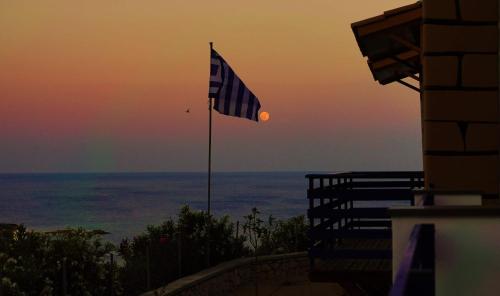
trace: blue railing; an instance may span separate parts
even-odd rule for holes
[[[391,259],[391,249],[369,249],[350,248],[342,244],[344,240],[351,239],[357,240],[362,239],[391,239],[391,222],[388,210],[389,206],[403,203],[412,204],[414,199],[414,190],[423,188],[423,172],[346,172],[348,173],[324,174],[311,174],[306,176],[309,180],[309,187],[308,192],[309,206],[308,215],[310,227],[309,234],[309,254],[313,265],[315,258],[343,258],[376,259],[380,258]]]
[[[394,283],[389,295],[392,296],[405,296],[422,295],[431,296],[435,295],[435,228],[433,224],[416,224],[413,229],[406,249],[402,260],[399,266]]]

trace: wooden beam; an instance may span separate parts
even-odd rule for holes
[[[403,60],[396,56],[391,56],[393,57],[389,57],[399,63],[404,65],[412,69],[417,72],[420,72],[420,69],[412,64],[405,60]]]
[[[397,82],[403,85],[420,93],[421,91],[420,89],[406,82],[401,80],[397,80]]]
[[[415,51],[419,53],[421,53],[421,48],[410,42],[400,37],[393,34],[390,34],[389,37],[393,40]]]
[[[409,76],[408,77],[413,79],[419,82],[420,82],[420,78],[417,76],[413,74],[409,73],[405,73],[405,75]]]

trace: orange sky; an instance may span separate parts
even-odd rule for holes
[[[206,166],[208,72],[209,68],[209,41],[213,41],[215,46],[260,100],[263,109],[271,114],[271,120],[259,124],[246,120],[214,114],[214,170],[298,170],[421,169],[420,111],[418,94],[399,85],[381,86],[374,82],[356,44],[349,23],[413,2],[358,0],[348,1],[314,0],[190,1],[186,0],[110,1],[101,0],[72,1],[62,0],[28,1],[17,0],[0,2],[0,166],[1,172],[82,171],[188,171],[204,170]]]

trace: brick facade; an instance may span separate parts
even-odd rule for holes
[[[498,197],[500,166],[499,158],[500,132],[498,125],[499,113],[498,82],[498,0],[423,0],[422,46],[423,132],[424,168],[426,175],[426,188],[438,190],[462,190],[481,191],[486,197]]]

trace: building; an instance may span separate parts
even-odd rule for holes
[[[483,199],[498,200],[500,184],[499,173],[500,130],[498,126],[499,108],[498,81],[498,7],[497,0],[461,1],[427,0],[386,12],[380,16],[352,24],[353,30],[363,55],[368,57],[368,63],[375,79],[382,84],[398,82],[421,92],[423,151],[423,161],[425,174],[425,189],[432,190],[474,191],[481,192]],[[403,81],[404,77],[417,80],[417,88]]]
[[[384,294],[390,289],[392,295],[498,295],[500,288],[500,198],[500,131],[498,124],[500,116],[499,75],[498,0],[425,0],[386,12],[381,15],[351,24],[354,35],[374,77],[380,84],[399,83],[414,90],[421,103],[422,143],[422,157],[424,172],[353,172],[338,174],[308,175],[309,183],[310,258],[314,267],[310,277],[315,280],[338,281],[353,293]]]

